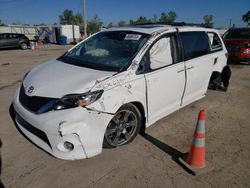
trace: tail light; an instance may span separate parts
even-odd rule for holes
[[[250,48],[250,42],[247,43],[239,46],[239,48]]]
[[[250,48],[248,48],[244,50],[243,53],[244,54],[250,54]]]

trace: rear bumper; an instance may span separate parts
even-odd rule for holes
[[[29,111],[20,104],[19,99],[19,89],[18,89],[15,96],[13,103],[14,109],[16,114],[15,119],[16,124],[22,133],[30,139],[34,143],[38,146],[52,155],[58,158],[71,160],[89,158],[98,154],[101,153],[104,134],[107,126],[113,115],[93,111],[89,111],[84,108],[80,107],[66,110],[57,111],[53,111],[38,115],[33,113]],[[74,149],[69,151],[63,146],[66,141],[71,143],[74,145]]]
[[[232,60],[237,60],[246,61],[250,61],[250,50],[246,49],[241,49],[240,51],[234,52],[229,52],[229,59]]]

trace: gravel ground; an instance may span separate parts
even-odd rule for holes
[[[233,73],[230,87],[227,92],[213,91],[208,91],[207,96],[201,100],[190,105],[162,119],[147,129],[145,136],[138,135],[132,143],[115,149],[105,149],[102,154],[90,159],[74,161],[67,161],[54,158],[38,148],[22,136],[15,127],[9,115],[9,109],[14,93],[24,74],[33,67],[45,61],[63,54],[70,46],[47,45],[35,50],[0,50],[0,57],[0,137],[2,141],[1,155],[2,161],[1,180],[5,187],[22,188],[58,187],[62,188],[75,187],[175,187],[250,187],[250,122],[250,66],[239,64],[231,65]],[[180,166],[177,159],[189,150],[198,113],[200,108],[206,108],[206,154],[207,166],[213,170],[194,177]]]

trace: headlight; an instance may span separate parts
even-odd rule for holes
[[[97,91],[85,93],[83,94],[73,94],[67,95],[56,101],[53,106],[53,110],[60,110],[65,109],[72,108],[80,106],[83,107],[87,106],[91,104],[100,98],[103,92],[103,90],[97,90]]]

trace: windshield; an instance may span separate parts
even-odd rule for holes
[[[250,29],[232,29],[234,30],[230,30],[225,34],[224,39],[245,39],[250,40]]]
[[[131,63],[133,59],[137,53],[147,41],[151,35],[130,31],[105,31],[97,34],[90,38],[86,41],[77,46],[59,58],[57,59],[63,62],[75,65],[99,70],[120,72],[127,69]]]

